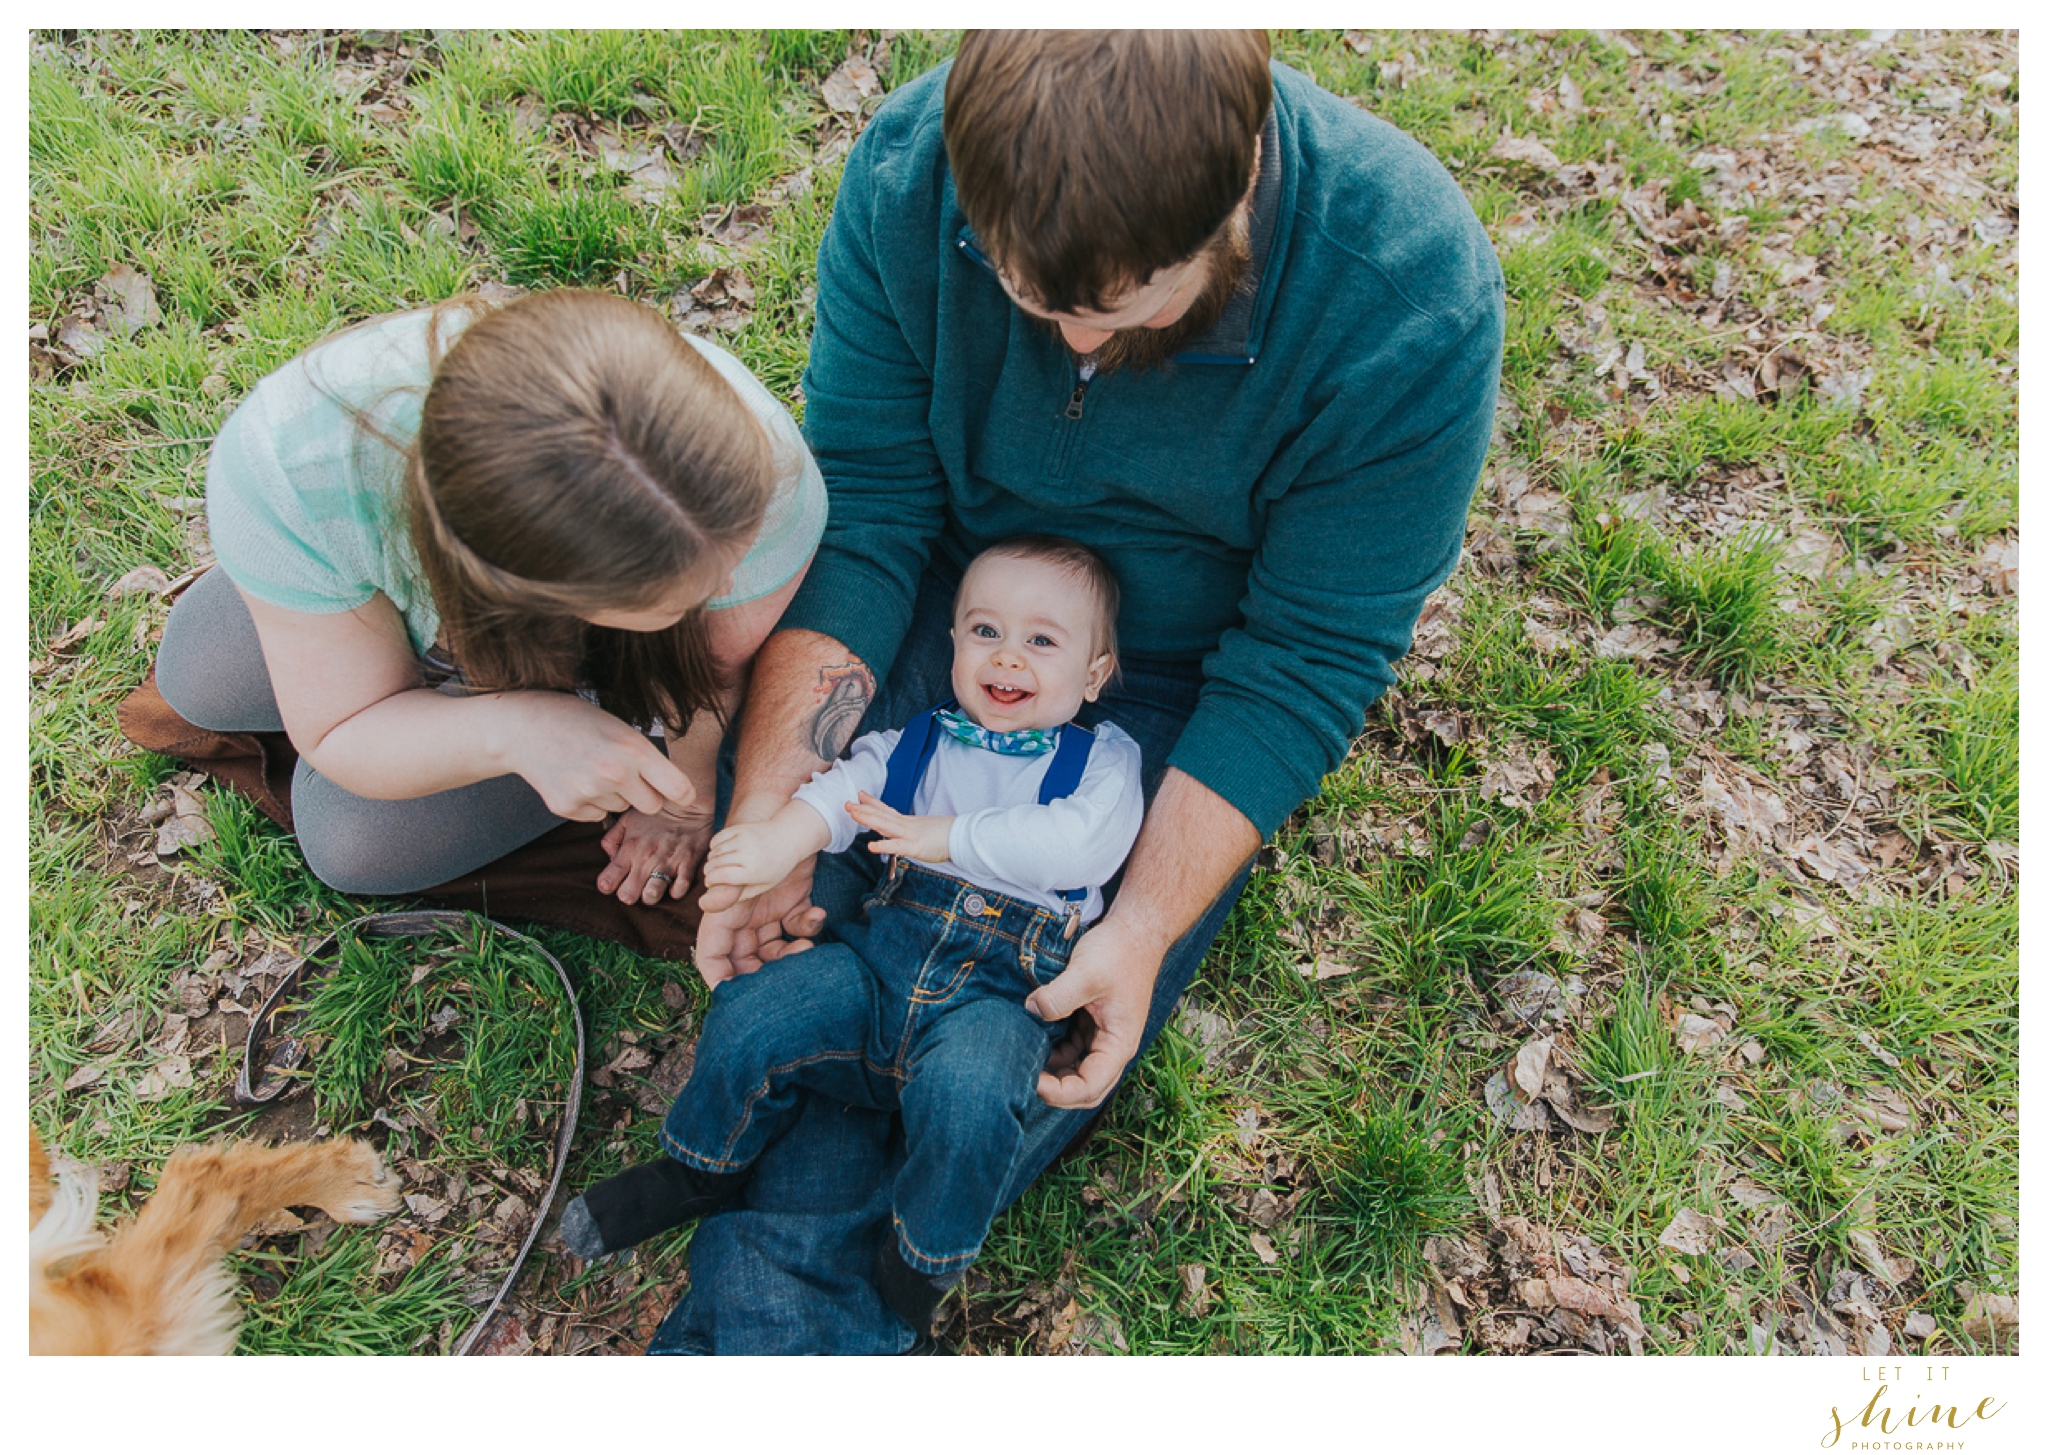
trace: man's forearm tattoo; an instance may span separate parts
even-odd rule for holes
[[[864,664],[854,660],[821,669],[815,691],[823,700],[805,726],[807,744],[817,757],[828,760],[836,759],[845,751],[874,695],[874,678]]]

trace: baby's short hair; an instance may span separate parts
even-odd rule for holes
[[[1100,552],[1075,540],[1044,533],[1028,533],[1005,538],[983,550],[974,560],[997,558],[1040,561],[1058,568],[1080,580],[1093,594],[1098,610],[1096,654],[1108,653],[1114,663],[1120,662],[1116,627],[1120,606],[1120,587],[1114,572]]]

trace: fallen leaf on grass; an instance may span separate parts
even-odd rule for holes
[[[1176,1309],[1182,1316],[1199,1318],[1206,1315],[1213,1300],[1213,1292],[1207,1287],[1207,1268],[1200,1264],[1182,1264],[1177,1269],[1181,1290]]]
[[[1681,1016],[1677,1026],[1679,1049],[1686,1054],[1695,1054],[1710,1049],[1727,1038],[1728,1032],[1718,1022],[1699,1015],[1687,1014]]]
[[[1532,617],[1525,617],[1523,623],[1526,640],[1532,649],[1543,655],[1552,655],[1567,651],[1570,645],[1569,637],[1542,624]]]
[[[1673,639],[1662,635],[1644,623],[1631,621],[1619,623],[1592,643],[1595,654],[1603,658],[1632,660],[1646,658],[1674,650],[1679,644]]]
[[[76,360],[91,359],[105,349],[108,339],[91,321],[75,317],[68,317],[57,324],[57,341],[63,354]]]
[[[1069,1337],[1070,1350],[1083,1356],[1105,1356],[1113,1349],[1117,1352],[1129,1353],[1128,1344],[1117,1320],[1106,1311],[1088,1311],[1077,1318]]]
[[[1262,1233],[1254,1232],[1249,1235],[1250,1242],[1262,1265],[1272,1265],[1278,1262],[1279,1254],[1272,1240]]]
[[[718,267],[690,288],[690,296],[705,307],[715,307],[729,303],[745,308],[753,307],[758,292],[742,270]]]
[[[1326,955],[1319,954],[1313,964],[1298,964],[1294,967],[1299,975],[1319,981],[1341,977],[1355,972],[1356,966],[1338,961]]]
[[[1555,768],[1548,753],[1540,750],[1533,755],[1519,751],[1504,759],[1487,762],[1478,794],[1482,800],[1500,802],[1509,808],[1529,808],[1547,796],[1555,780]]]
[[[843,61],[822,83],[821,91],[827,106],[833,111],[844,114],[852,114],[860,111],[863,100],[879,93],[880,81],[872,65],[863,58],[856,56]]]
[[[1221,1068],[1227,1060],[1227,1049],[1232,1027],[1229,1022],[1216,1012],[1184,997],[1174,1019],[1175,1029],[1199,1046],[1205,1066],[1212,1072]]]
[[[1552,1041],[1546,1037],[1529,1041],[1518,1051],[1512,1067],[1514,1083],[1526,1100],[1534,1101],[1542,1095],[1544,1075],[1549,1063]]]
[[[1884,1049],[1871,1032],[1859,1028],[1855,1033],[1856,1038],[1874,1057],[1887,1066],[1897,1068],[1902,1064],[1898,1056]]]
[[[450,1204],[445,1200],[426,1194],[404,1194],[404,1201],[414,1216],[427,1223],[437,1223],[446,1217],[450,1210]]]
[[[1619,1318],[1625,1313],[1616,1300],[1593,1285],[1572,1276],[1555,1274],[1545,1280],[1547,1293],[1556,1305],[1586,1317]]]
[[[1583,1106],[1578,1103],[1574,1085],[1554,1061],[1546,1070],[1542,1095],[1551,1112],[1574,1129],[1583,1133],[1596,1134],[1612,1130],[1615,1124],[1614,1112],[1606,1108]]]
[[[1488,153],[1494,159],[1530,167],[1543,172],[1554,173],[1562,164],[1559,158],[1545,145],[1531,138],[1518,138],[1504,135]]]
[[[1724,785],[1710,765],[1702,770],[1701,785],[1702,799],[1710,811],[1717,817],[1732,836],[1741,836],[1760,841],[1769,841],[1775,830],[1789,825],[1791,818],[1782,798],[1772,790],[1739,780]]]
[[[153,851],[160,857],[174,854],[212,841],[215,836],[203,803],[191,790],[174,783],[169,790],[169,811],[158,827]]]
[[[124,574],[107,589],[107,598],[116,600],[137,594],[160,595],[169,587],[169,579],[163,571],[152,565],[141,565]]]
[[[1726,1225],[1722,1219],[1690,1209],[1681,1209],[1658,1237],[1659,1244],[1689,1256],[1704,1256],[1710,1249],[1718,1234]]]
[[[115,265],[98,283],[98,292],[105,301],[101,317],[125,337],[163,321],[152,280],[124,263]]]
[[[87,639],[104,624],[102,618],[90,616],[69,627],[48,645],[47,650],[53,655],[67,651]]]
[[[1914,1269],[1910,1261],[1903,1259],[1895,1260],[1887,1256],[1872,1229],[1866,1227],[1849,1230],[1845,1238],[1858,1262],[1885,1285],[1896,1288],[1910,1277]]]
[[[63,1090],[68,1091],[80,1090],[100,1082],[104,1077],[108,1069],[106,1062],[88,1062],[78,1067],[63,1083]]]
[[[1497,1071],[1485,1084],[1483,1093],[1486,1104],[1498,1122],[1508,1129],[1522,1131],[1539,1131],[1548,1126],[1548,1112],[1542,1101],[1524,1102],[1513,1090],[1505,1072]]]
[[[1542,971],[1522,970],[1505,977],[1493,987],[1504,1009],[1517,1023],[1532,1028],[1543,1022],[1558,1024],[1564,1020],[1571,1004],[1582,991],[1577,976],[1565,983]]]
[[[133,1093],[138,1099],[147,1101],[164,1099],[178,1090],[191,1088],[193,1082],[192,1069],[189,1059],[181,1055],[168,1056],[142,1075],[134,1085]]]

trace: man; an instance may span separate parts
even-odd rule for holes
[[[805,383],[807,433],[830,490],[831,524],[804,585],[756,661],[727,821],[767,817],[859,731],[894,726],[944,693],[949,600],[963,564],[990,542],[1028,530],[1071,536],[1101,551],[1121,577],[1125,679],[1099,706],[1143,747],[1149,812],[1110,908],[1028,1006],[1076,1026],[1047,1069],[1010,1200],[1077,1136],[1166,1018],[1228,913],[1260,844],[1342,759],[1409,639],[1424,598],[1454,568],[1497,394],[1503,315],[1501,275],[1482,228],[1444,169],[1405,136],[1270,60],[1259,32],[970,33],[953,63],[895,92],[851,151],[818,264],[818,318]],[[886,1120],[819,1102],[758,1170],[748,1209],[706,1220],[693,1247],[693,1290],[655,1346],[724,1352],[903,1350],[919,1335],[888,1316],[868,1285],[893,1149]],[[853,914],[877,867],[858,847],[744,906],[707,893],[697,963],[712,981],[800,948],[828,917]]]

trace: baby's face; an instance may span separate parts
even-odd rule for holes
[[[962,709],[978,724],[997,732],[1057,727],[1070,721],[1083,702],[1095,700],[1111,672],[1111,658],[1097,649],[1099,608],[1089,587],[1069,572],[1042,561],[999,557],[976,560],[960,587],[954,615],[952,687]]]

